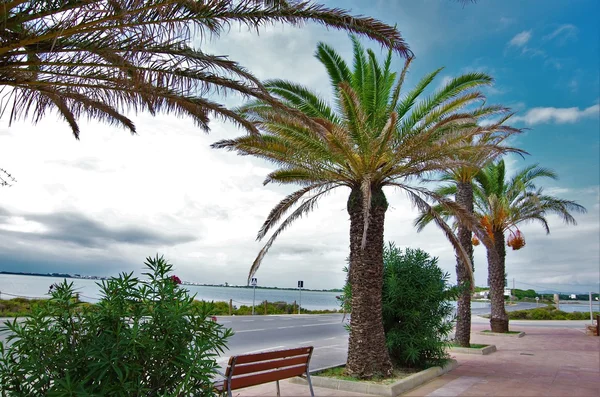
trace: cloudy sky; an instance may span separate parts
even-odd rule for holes
[[[262,245],[254,239],[268,211],[292,189],[261,184],[272,167],[269,163],[208,148],[211,143],[243,133],[231,125],[214,122],[209,136],[201,132],[188,120],[163,115],[133,114],[139,135],[131,136],[127,131],[92,122],[82,124],[81,141],[74,141],[68,125],[53,114],[36,125],[24,121],[8,126],[6,114],[0,120],[0,166],[10,171],[18,180],[11,188],[0,188],[0,270],[113,275],[121,271],[140,271],[145,257],[160,252],[173,263],[180,278],[195,282],[244,284],[250,264]],[[567,226],[550,216],[550,236],[537,224],[522,227],[528,244],[523,250],[507,252],[507,274],[517,287],[563,291],[599,291],[599,250],[599,32],[594,16],[600,13],[598,0],[528,2],[483,0],[463,8],[460,3],[445,0],[401,1],[326,1],[326,5],[343,7],[396,24],[417,56],[407,80],[409,86],[426,73],[444,65],[439,83],[462,72],[477,70],[491,74],[497,83],[487,91],[490,103],[499,103],[517,110],[514,125],[529,128],[515,143],[532,154],[525,159],[507,158],[511,171],[534,163],[553,168],[561,178],[543,185],[556,196],[576,200],[587,207],[589,213],[577,216],[578,226]],[[349,222],[345,207],[348,191],[341,190],[321,201],[318,210],[298,221],[279,238],[256,275],[262,285],[293,287],[301,278],[308,288],[339,288],[344,282],[343,268],[348,251]],[[323,67],[312,56],[318,41],[329,43],[349,59],[351,43],[345,34],[310,25],[302,29],[278,26],[263,30],[259,36],[236,27],[220,39],[197,44],[206,51],[229,55],[262,78],[286,78],[306,85],[330,98],[329,83]],[[417,234],[411,226],[416,213],[403,194],[389,189],[385,238],[401,247],[419,247],[440,258],[440,265],[454,277],[454,253],[440,231],[432,226]],[[475,265],[477,285],[487,285],[485,253],[481,246],[476,249]],[[227,98],[227,104],[240,103],[237,98]]]

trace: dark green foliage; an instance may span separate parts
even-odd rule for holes
[[[397,364],[402,366],[422,368],[444,364],[448,358],[446,351],[448,344],[446,340],[453,327],[452,323],[453,307],[449,301],[455,298],[457,292],[448,286],[449,274],[442,271],[437,265],[438,260],[422,250],[407,248],[404,253],[391,242],[384,250],[383,318],[387,344],[391,357]]]
[[[298,313],[298,306],[296,305],[285,302],[267,302],[267,311],[265,314],[264,305],[264,301],[262,302],[257,302],[255,308],[255,314],[260,315],[269,314],[267,315],[278,314],[294,314]],[[229,306],[227,302],[211,302],[214,306],[213,315],[229,315]],[[236,306],[232,306],[232,315],[252,315],[252,306],[242,305],[238,307]],[[301,313],[308,314],[313,314],[336,313],[336,310],[308,310],[304,308],[301,308]],[[202,304],[202,301],[195,301],[194,304]]]
[[[10,300],[4,300],[0,301],[0,317],[21,317],[26,316],[33,312],[37,306],[48,304],[56,304],[45,299],[33,300],[22,298],[15,298]],[[292,314],[297,313],[298,309],[294,304],[283,302],[267,302],[267,314]],[[229,315],[229,306],[228,302],[221,301],[213,302],[215,301],[207,302],[194,300],[193,305],[201,306],[208,304],[212,306],[211,315]],[[232,308],[232,315],[248,315],[252,314],[252,307],[244,305],[238,307],[234,305]],[[301,307],[301,313],[310,314],[314,314],[337,313],[337,310],[309,310]],[[265,314],[264,309],[264,301],[256,303],[255,310],[255,314]],[[89,307],[93,311],[94,304],[84,302],[80,302],[79,310],[85,307]]]
[[[48,304],[57,304],[53,301],[49,301],[48,299],[38,299],[16,298],[8,300],[0,300],[0,317],[15,317],[26,316],[41,306]],[[93,304],[78,301],[80,310]],[[73,299],[77,301],[77,297]]]
[[[531,289],[526,290],[518,289],[512,289],[512,294],[518,299],[522,299],[527,298],[534,299],[540,295],[538,294],[537,294],[535,290]]]
[[[547,306],[528,310],[523,310],[508,312],[509,319],[542,320],[589,320],[590,316],[589,312],[565,312],[557,309],[553,306]],[[594,317],[600,313],[594,312]]]
[[[212,395],[211,379],[216,373],[217,365],[214,357],[226,347],[225,342],[232,332],[209,319],[213,308],[211,304],[194,304],[194,300],[185,289],[179,287],[177,278],[170,275],[173,266],[159,256],[146,259],[147,278],[141,280],[128,273],[100,284],[102,297],[97,305],[83,307],[74,297],[73,284],[65,281],[52,290],[49,302],[36,305],[29,316],[21,323],[16,320],[6,323],[1,331],[10,333],[6,347],[0,344],[0,382],[3,396],[167,396]]]
[[[383,314],[383,319],[386,336],[386,343],[392,359],[398,367],[421,368],[443,365],[448,358],[445,348],[450,344],[446,341],[452,329],[454,309],[450,301],[455,299],[460,291],[449,286],[449,274],[442,271],[437,265],[438,259],[419,249],[406,249],[404,253],[391,242],[384,249]],[[342,308],[349,312],[352,292],[351,285],[347,282],[344,288],[344,292],[339,298]]]

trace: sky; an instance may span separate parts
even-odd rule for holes
[[[212,142],[244,134],[233,125],[213,120],[210,134],[203,133],[188,119],[140,113],[130,115],[137,127],[138,135],[102,123],[82,121],[80,142],[74,139],[68,125],[53,113],[37,124],[27,120],[8,125],[8,114],[0,117],[0,165],[18,179],[11,187],[0,188],[0,270],[32,272],[65,272],[105,276],[125,271],[142,272],[145,257],[163,254],[175,267],[175,273],[184,280],[203,283],[245,284],[248,271],[262,244],[254,239],[269,210],[294,189],[261,183],[274,166],[263,161],[209,148]],[[557,217],[549,216],[551,232],[548,236],[538,223],[522,226],[527,244],[521,251],[507,251],[506,266],[509,283],[517,288],[567,292],[600,291],[600,259],[599,162],[600,32],[594,16],[600,15],[600,4],[597,0],[483,1],[464,6],[457,2],[441,0],[407,1],[324,1],[327,6],[349,8],[353,13],[372,16],[396,25],[416,56],[404,86],[413,87],[421,76],[443,66],[437,87],[452,77],[470,71],[482,71],[494,77],[495,84],[485,90],[489,102],[511,107],[516,113],[512,125],[528,129],[511,143],[531,153],[524,158],[507,157],[509,173],[534,163],[554,169],[561,179],[542,182],[547,192],[583,204],[589,212],[576,215],[578,226],[564,225]],[[345,276],[342,270],[349,250],[348,191],[340,190],[323,199],[315,211],[296,222],[278,238],[256,275],[259,285],[293,287],[302,279],[306,288],[324,289],[342,287]],[[231,57],[263,79],[281,78],[304,84],[330,100],[328,76],[313,54],[319,40],[332,45],[350,62],[351,44],[348,35],[308,23],[303,29],[279,25],[260,30],[260,35],[235,26],[219,39],[193,43],[204,51]],[[417,213],[403,193],[386,189],[390,206],[386,216],[385,239],[401,247],[420,248],[439,258],[439,265],[455,279],[453,248],[433,224],[418,234],[412,225]],[[475,248],[475,284],[487,286],[486,255],[482,245]],[[242,103],[240,97],[221,98],[230,106]],[[404,61],[398,57],[393,63],[399,71]],[[363,39],[363,43],[379,51],[379,47]]]

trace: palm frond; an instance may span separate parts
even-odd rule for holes
[[[5,2],[0,7],[0,86],[10,91],[0,105],[0,113],[10,109],[11,121],[20,118],[39,120],[52,111],[58,111],[71,127],[75,137],[79,137],[79,118],[84,115],[96,120],[117,124],[135,132],[135,126],[124,114],[129,111],[163,112],[191,116],[201,128],[208,130],[209,115],[226,118],[256,134],[254,127],[220,104],[206,98],[210,95],[233,91],[263,100],[275,106],[280,106],[253,75],[235,62],[223,57],[206,54],[189,46],[193,38],[203,39],[222,34],[233,24],[241,24],[253,29],[276,23],[284,23],[299,26],[311,22],[370,38],[399,54],[409,55],[410,51],[395,28],[369,17],[354,17],[344,10],[326,7],[309,1],[233,0],[196,1],[182,0],[102,0],[86,1],[18,0]]]
[[[447,238],[451,243],[462,262],[464,264],[469,275],[471,288],[474,289],[473,276],[473,268],[471,260],[469,256],[464,249],[452,229],[444,220],[440,214],[425,200],[417,193],[413,187],[400,184],[393,185],[394,186],[400,187],[406,192],[413,203],[419,210],[419,211],[428,215],[444,233]],[[444,201],[439,204],[443,207],[450,205],[450,201]],[[453,206],[455,210],[458,207]]]
[[[295,221],[314,209],[319,199],[324,195],[336,187],[338,186],[336,185],[320,190],[322,191],[307,199],[301,204],[286,218],[272,235],[260,251],[251,266],[248,277],[248,283],[258,270],[265,256],[278,236]]]
[[[318,191],[331,186],[326,183],[319,183],[315,184],[312,184],[308,186],[290,194],[276,205],[270,212],[258,233],[257,240],[262,240],[270,230],[290,208],[297,204],[300,199],[307,194],[316,190]]]

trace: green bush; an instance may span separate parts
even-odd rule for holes
[[[448,358],[446,351],[448,345],[447,338],[453,327],[452,320],[454,309],[449,301],[456,298],[456,290],[449,288],[449,274],[442,271],[437,265],[438,259],[419,249],[407,248],[404,253],[391,243],[384,250],[383,316],[386,341],[391,358],[400,366],[422,368],[444,364]]]
[[[546,307],[524,310],[508,312],[509,319],[541,320],[589,320],[589,312],[566,312],[558,310],[553,306],[546,306]],[[594,318],[597,314],[599,313],[594,313]]]
[[[194,300],[185,289],[179,287],[179,278],[170,275],[172,266],[159,256],[147,259],[148,280],[141,280],[128,273],[100,283],[102,297],[97,305],[84,307],[75,298],[72,283],[62,282],[52,291],[50,300],[35,307],[23,322],[6,322],[2,332],[9,332],[7,347],[0,343],[0,382],[3,396],[165,396],[212,395],[211,380],[217,369],[216,356],[224,350],[226,339],[233,333],[207,318],[212,314],[213,306],[209,304],[194,304]]]
[[[397,367],[408,368],[424,368],[446,364],[449,357],[445,349],[449,346],[448,336],[452,330],[454,309],[450,301],[456,299],[459,289],[449,287],[449,274],[442,271],[437,265],[437,258],[432,258],[423,250],[407,248],[405,252],[390,243],[384,249],[384,274],[382,296],[384,329],[386,336],[386,344],[391,358]],[[339,299],[342,308],[351,313],[351,299],[352,289],[348,280]],[[343,270],[348,273],[348,267]]]

